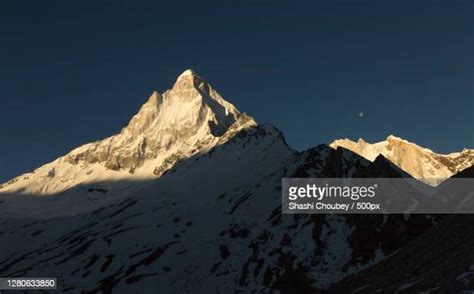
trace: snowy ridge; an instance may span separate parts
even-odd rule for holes
[[[474,150],[470,149],[465,149],[461,152],[446,154],[437,154],[430,149],[421,147],[398,137],[391,135],[383,141],[372,144],[366,142],[361,138],[356,142],[346,139],[336,140],[329,145],[333,148],[343,147],[350,150],[373,162],[378,155],[382,155],[415,178],[433,186],[437,185],[448,178],[474,164]]]

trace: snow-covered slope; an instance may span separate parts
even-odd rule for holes
[[[0,234],[0,276],[58,276],[62,292],[79,293],[170,293],[205,293],[256,292],[307,293],[312,289],[323,288],[380,261],[408,242],[420,232],[433,225],[432,218],[421,216],[404,217],[397,215],[386,216],[288,215],[281,215],[281,177],[398,177],[405,176],[381,156],[372,163],[345,149],[334,150],[325,144],[298,154],[287,147],[280,132],[273,127],[264,125],[245,129],[203,154],[198,154],[177,164],[158,179],[122,193],[103,192],[104,198],[92,201],[89,210],[69,216],[55,213],[75,206],[69,190],[55,197],[33,197],[35,210],[51,209],[47,215],[34,215],[33,219],[19,216],[28,210],[9,199],[0,204],[3,216],[17,210],[16,218],[0,218],[3,230]],[[82,191],[82,197],[97,193]]]
[[[100,141],[84,145],[30,173],[22,175],[0,186],[0,193],[16,193],[38,195],[49,195],[58,193],[82,184],[105,181],[148,180],[158,177],[177,162],[190,157],[195,154],[205,152],[214,146],[223,142],[222,137],[228,137],[241,129],[257,125],[252,118],[238,111],[233,105],[226,101],[207,83],[191,70],[186,70],[177,79],[172,89],[160,94],[155,91],[128,124],[120,133]]]
[[[470,149],[464,149],[463,151],[449,154],[438,154],[429,149],[421,147],[415,144],[394,136],[390,135],[383,141],[372,144],[368,143],[361,139],[356,142],[346,139],[335,140],[330,146],[334,148],[341,147],[348,149],[358,154],[371,161],[381,154],[410,175],[424,182],[434,186],[450,177],[474,164],[474,150]]]

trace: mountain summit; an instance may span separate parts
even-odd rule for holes
[[[60,192],[83,183],[115,180],[156,178],[179,161],[188,158],[197,153],[202,152],[222,143],[230,135],[222,137],[228,132],[234,132],[257,125],[252,118],[240,112],[230,103],[225,100],[216,90],[193,71],[189,69],[180,74],[172,88],[161,94],[155,91],[151,95],[148,100],[120,133],[100,141],[84,145],[28,174],[16,178],[0,187],[0,192],[17,192],[36,194],[50,194]]]

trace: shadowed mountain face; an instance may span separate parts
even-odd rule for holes
[[[329,292],[344,293],[360,288],[360,293],[373,293],[378,291],[384,293],[472,293],[474,286],[474,253],[472,249],[474,245],[474,236],[471,231],[474,224],[474,216],[467,214],[462,215],[454,215],[438,216],[439,224],[424,232],[411,242],[402,247],[380,263],[351,276],[331,286]],[[471,167],[453,176],[452,179],[465,178],[474,178],[474,166]],[[439,186],[439,193],[454,183],[449,178]],[[455,195],[453,201],[457,201],[456,197],[463,199],[468,192],[472,194],[472,185],[468,191],[459,191],[459,185],[455,191],[467,193]]]
[[[251,118],[239,112],[191,70],[179,76],[173,88],[162,95],[155,93],[120,134],[101,141],[83,146],[32,173],[21,176],[3,186],[0,196],[1,225],[0,240],[0,276],[58,276],[62,292],[79,293],[172,293],[195,292],[199,293],[260,292],[302,293],[323,291],[335,283],[335,287],[346,290],[352,278],[347,276],[362,274],[407,248],[437,228],[437,224],[446,220],[442,215],[281,215],[281,179],[287,177],[411,177],[381,154],[371,161],[349,150],[321,145],[303,152],[296,152],[287,145],[280,131],[269,125],[259,125]],[[453,272],[463,272],[464,263],[450,267]],[[425,290],[435,285],[427,282]],[[417,255],[422,246],[411,253]]]

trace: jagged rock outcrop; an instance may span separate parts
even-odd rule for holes
[[[346,139],[336,140],[329,145],[334,148],[341,147],[348,149],[373,162],[378,155],[382,155],[415,178],[434,186],[445,180],[455,174],[473,165],[474,163],[474,150],[470,149],[464,149],[464,151],[447,154],[438,154],[429,149],[424,148],[400,138],[390,135],[383,141],[372,144],[368,143],[361,139],[356,142]]]

